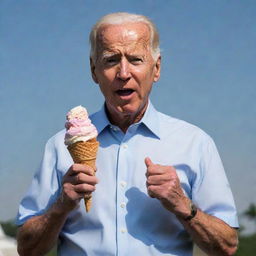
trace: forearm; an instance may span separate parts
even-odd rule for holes
[[[199,210],[195,216],[193,216],[194,211],[191,207],[191,200],[185,196],[176,171],[174,167],[170,166],[163,166],[158,164],[154,164],[148,157],[144,159],[147,167],[147,173],[146,171],[148,193],[151,197],[158,198],[166,209],[176,215],[185,228],[190,234],[197,245],[210,256],[226,256],[233,255],[238,247],[237,231],[218,218],[211,216]]]
[[[34,256],[38,256],[43,255],[49,251],[55,244],[57,242],[60,231],[64,224],[68,214],[68,211],[63,209],[61,201],[58,199],[51,207],[47,212],[42,215],[33,217],[27,221],[24,225],[19,228],[17,240],[18,240],[18,251],[21,256],[28,256],[26,255]]]
[[[234,255],[238,246],[238,242],[237,233],[235,229],[231,227],[221,220],[213,216],[208,215],[199,210],[193,219],[186,221],[182,218],[178,217],[181,222],[192,237],[194,241],[201,249],[207,253],[207,255],[214,256],[225,256]]]

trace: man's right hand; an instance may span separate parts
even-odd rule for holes
[[[62,182],[62,191],[61,195],[55,203],[42,215],[32,217],[23,224],[19,229],[17,238],[18,242],[18,249],[19,255],[24,256],[30,255],[31,256],[45,255],[57,242],[60,232],[68,216],[69,212],[76,208],[78,205],[80,200],[87,194],[93,192],[98,181],[94,175],[94,171],[90,166],[79,164],[73,164],[64,176]]]
[[[62,204],[67,210],[72,210],[77,207],[77,206],[81,199],[95,190],[95,186],[98,182],[98,180],[94,175],[94,170],[90,166],[82,164],[73,164],[69,169],[63,178],[62,185],[62,191],[60,200]]]

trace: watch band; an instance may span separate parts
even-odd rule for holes
[[[191,209],[190,215],[185,218],[186,219],[183,219],[187,221],[192,219],[196,216],[197,212],[197,208],[195,204],[191,201],[190,204],[190,211]]]

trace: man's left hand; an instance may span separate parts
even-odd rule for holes
[[[147,176],[147,187],[148,193],[152,198],[156,198],[160,200],[165,208],[173,213],[178,216],[185,217],[190,215],[190,200],[185,196],[181,187],[180,181],[177,175],[175,168],[171,166],[165,166],[153,163],[149,157],[145,158],[145,163],[147,167],[146,178]]]

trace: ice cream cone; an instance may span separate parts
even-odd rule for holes
[[[87,165],[94,169],[94,174],[96,170],[96,164],[95,166],[97,151],[98,151],[99,143],[96,139],[97,138],[94,138],[87,141],[79,141],[69,145],[67,147],[75,164],[76,163]],[[90,209],[92,204],[92,196],[90,193],[89,195],[84,197],[85,206],[86,208],[86,212],[89,212]]]
[[[96,160],[97,151],[100,143],[96,140],[98,133],[96,127],[92,123],[85,108],[81,106],[77,106],[69,111],[66,116],[66,121],[65,125],[66,131],[64,142],[68,149],[75,163],[87,165],[93,168],[95,175],[96,168],[95,164]],[[91,207],[92,201],[91,197],[92,197],[91,193],[90,193],[84,197],[86,210],[88,212]]]

